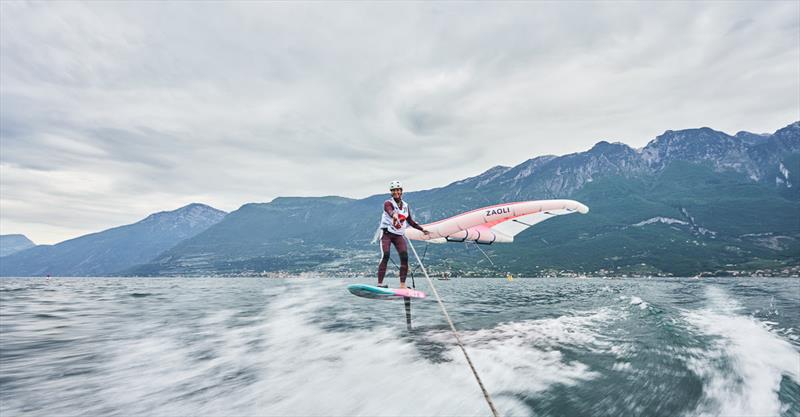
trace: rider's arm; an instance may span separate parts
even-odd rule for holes
[[[415,222],[411,216],[411,213],[409,209],[409,215],[406,220],[410,226],[416,229],[424,232],[425,230],[424,228]]]

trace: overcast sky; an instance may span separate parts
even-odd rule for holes
[[[772,132],[800,118],[800,2],[680,2],[360,3],[153,2],[23,3],[2,1],[0,11],[0,234],[23,233],[41,245],[140,220],[148,214],[199,201],[230,212],[247,202],[266,202],[276,197],[338,195],[357,198],[385,192],[389,181],[400,178],[408,191],[436,187],[477,174],[495,165],[515,165],[538,155],[580,152],[600,140],[620,141],[639,148],[664,131],[707,126],[730,133],[739,131]]]

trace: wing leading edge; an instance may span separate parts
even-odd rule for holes
[[[585,204],[572,200],[539,200],[501,204],[482,208],[464,213],[439,221],[423,225],[425,229],[432,232],[427,236],[415,229],[406,230],[406,236],[411,239],[435,243],[471,241],[484,244],[513,242],[515,236],[530,227],[550,218],[577,212],[583,214],[588,213],[589,209]]]

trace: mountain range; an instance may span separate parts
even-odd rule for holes
[[[452,270],[459,274],[494,275],[504,272],[527,275],[557,274],[722,275],[743,271],[794,274],[800,258],[800,196],[796,179],[800,168],[800,123],[796,122],[766,136],[742,131],[733,136],[708,128],[668,131],[638,150],[621,143],[600,142],[588,151],[562,156],[540,156],[513,167],[496,166],[479,175],[438,188],[404,194],[419,222],[433,221],[468,210],[501,202],[556,198],[574,198],[592,207],[588,216],[569,216],[545,222],[520,235],[514,244],[489,246],[496,268],[473,248],[462,245],[432,245],[426,253],[433,270]],[[373,272],[378,256],[376,247],[369,245],[386,194],[360,199],[335,197],[305,198],[278,198],[269,203],[244,205],[218,224],[167,251],[148,264],[134,268],[131,273],[159,275],[184,274],[254,274],[275,271],[359,274]]]
[[[6,256],[35,246],[33,242],[25,236],[21,234],[11,234],[7,235],[0,235],[0,257]]]
[[[450,271],[455,275],[496,275],[510,272],[516,275],[596,275],[679,276],[748,274],[755,275],[795,275],[800,273],[800,121],[769,134],[739,133],[731,135],[708,128],[667,131],[638,150],[621,143],[600,142],[587,151],[561,156],[538,156],[513,167],[497,166],[475,176],[434,189],[404,193],[416,220],[423,223],[499,202],[560,198],[577,199],[591,208],[589,215],[573,215],[544,222],[519,235],[514,243],[482,247],[492,262],[470,244],[417,245],[429,268],[437,272]],[[159,246],[150,238],[139,241],[154,248],[122,263],[101,262],[73,243],[69,258],[81,259],[80,266],[56,261],[64,256],[37,257],[38,246],[1,259],[1,275],[79,274],[84,275],[259,275],[282,272],[356,275],[374,273],[379,254],[371,241],[386,194],[359,199],[339,197],[279,197],[268,203],[249,203],[194,230]],[[105,259],[129,246],[120,244],[107,253]]]
[[[194,236],[221,220],[227,213],[203,204],[191,204],[175,210],[155,213],[136,223],[118,227],[68,240],[54,245],[40,245],[0,258],[0,276],[101,276],[114,274],[150,260],[179,242]]]

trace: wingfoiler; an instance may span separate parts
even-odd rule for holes
[[[517,234],[545,220],[562,215],[577,213],[586,214],[589,210],[588,206],[573,200],[539,200],[499,204],[470,211],[442,220],[423,225],[428,234],[416,229],[406,229],[405,237],[419,265],[466,360],[494,417],[500,416],[488,391],[484,385],[449,315],[445,306],[413,245],[411,240],[433,243],[460,242],[472,242],[479,244],[512,243]],[[390,299],[402,297],[405,303],[406,318],[408,329],[411,330],[411,298],[425,298],[426,294],[415,289],[407,289],[402,293],[397,289],[382,288],[363,284],[348,285],[348,290],[353,294],[361,297],[377,299]],[[512,282],[512,277],[508,274],[507,279]]]
[[[541,222],[554,217],[575,213],[587,214],[589,210],[587,206],[575,200],[536,200],[529,201],[506,203],[476,209],[441,220],[423,225],[424,229],[430,232],[426,235],[417,229],[409,229],[404,232],[407,239],[432,243],[465,242],[488,245],[496,243],[512,243],[516,235]],[[395,293],[389,294],[376,287],[362,284],[348,286],[351,293],[358,296],[369,298],[389,299],[407,296],[392,289]],[[379,228],[373,243],[381,233]],[[421,299],[426,295],[420,291]]]

